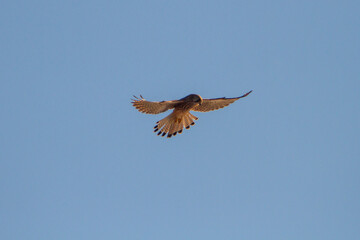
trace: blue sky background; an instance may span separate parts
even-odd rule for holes
[[[90,1],[36,1],[4,1],[0,9],[0,97],[1,101],[0,168],[0,239],[6,239],[208,239],[293,239],[360,239],[360,36],[360,1]],[[141,94],[148,100],[168,100],[181,98],[191,93],[197,93],[205,98],[238,96],[252,89],[252,94],[221,110],[208,113],[194,113],[199,119],[196,125],[179,136],[169,139],[158,137],[153,132],[154,123],[168,114],[147,115],[137,112],[129,102],[133,94]]]

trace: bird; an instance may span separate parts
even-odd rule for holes
[[[158,114],[174,108],[173,112],[166,117],[156,123],[154,127],[154,132],[163,137],[167,134],[167,139],[177,135],[177,133],[181,134],[184,128],[188,129],[195,124],[194,120],[198,120],[198,118],[190,113],[190,111],[203,112],[207,112],[223,108],[236,101],[241,98],[248,96],[252,91],[252,90],[243,95],[233,98],[221,98],[203,99],[200,95],[196,94],[191,94],[185,97],[178,100],[162,101],[155,102],[145,100],[142,96],[138,97],[134,95],[131,103],[139,112],[147,114]]]

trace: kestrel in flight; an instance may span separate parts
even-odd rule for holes
[[[174,109],[172,113],[163,119],[157,122],[155,128],[154,132],[160,131],[156,134],[164,136],[167,134],[168,139],[169,138],[176,135],[177,133],[181,134],[184,128],[189,129],[191,125],[195,124],[193,120],[198,120],[198,118],[190,113],[190,111],[206,112],[216,110],[225,107],[239,99],[248,96],[252,91],[252,90],[247,93],[239,97],[233,98],[225,98],[204,99],[200,96],[196,94],[191,94],[181,99],[177,100],[165,101],[158,102],[146,101],[140,94],[140,98],[134,96],[135,98],[132,103],[135,108],[139,111],[143,113],[150,114],[158,114],[166,111],[172,109]]]

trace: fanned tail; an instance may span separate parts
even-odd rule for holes
[[[189,129],[191,125],[195,124],[194,120],[198,120],[198,118],[188,112],[184,113],[173,112],[170,115],[159,121],[157,123],[154,128],[154,132],[159,132],[156,134],[163,136],[167,135],[168,139],[169,138],[176,135],[177,133],[181,134],[183,130],[183,128]]]

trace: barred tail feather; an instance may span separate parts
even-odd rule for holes
[[[189,116],[185,116],[184,119],[184,125],[186,129],[188,129],[192,121],[191,120]]]
[[[198,118],[190,113],[188,113],[192,119],[197,120],[198,120]]]
[[[161,120],[157,122],[157,123],[154,128],[154,132],[160,131],[156,134],[163,136],[167,135],[168,139],[169,138],[176,135],[177,133],[181,134],[183,130],[184,126],[187,130],[190,126],[195,124],[193,120],[199,119],[188,112],[187,113],[183,113],[173,112],[173,113]]]
[[[191,125],[195,125],[195,122],[192,120],[197,120],[199,119],[190,113],[189,112],[187,116],[186,117],[186,121],[185,119],[186,124],[185,128],[188,129],[189,129]]]

